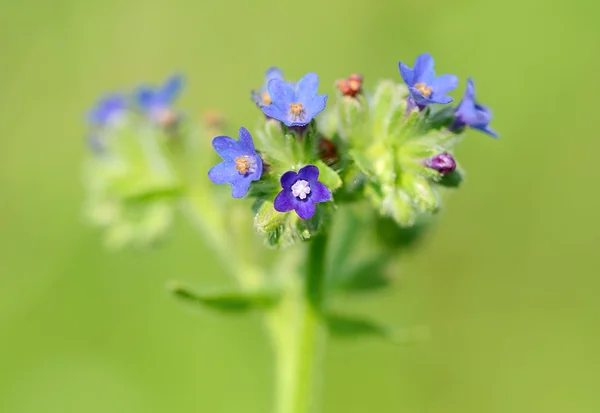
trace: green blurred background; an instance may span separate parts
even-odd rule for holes
[[[110,253],[104,250],[98,232],[86,226],[80,210],[84,194],[79,172],[85,151],[83,113],[103,91],[129,87],[141,81],[159,82],[176,69],[186,74],[189,82],[180,106],[194,117],[210,107],[226,111],[232,126],[253,125],[257,114],[247,92],[261,83],[265,67],[278,64],[291,79],[313,70],[321,74],[322,90],[332,93],[334,80],[356,71],[365,74],[367,88],[383,77],[398,79],[397,60],[412,62],[416,55],[427,50],[436,58],[438,72],[459,74],[461,95],[466,75],[476,78],[480,100],[492,107],[496,117],[491,125],[503,135],[499,142],[469,131],[458,155],[468,174],[464,187],[448,199],[444,211],[418,251],[405,258],[400,282],[391,292],[346,304],[349,309],[403,325],[430,324],[432,340],[404,348],[373,341],[331,342],[325,361],[324,413],[399,413],[600,412],[600,299],[598,165],[600,142],[592,110],[600,91],[599,4],[590,0],[410,1],[373,0],[281,2],[271,0],[206,2],[186,0],[160,1],[1,0],[0,5],[0,219],[0,413],[153,412],[269,413],[272,394],[272,364],[258,318],[225,319],[186,311],[164,292],[164,283],[173,277],[196,283],[223,282],[223,270],[182,219],[166,247],[149,253]]]

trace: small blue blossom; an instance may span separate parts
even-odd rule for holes
[[[288,127],[297,126],[305,126],[319,113],[324,110],[327,99],[327,95],[317,95],[317,91],[319,82],[318,77],[315,73],[308,73],[299,80],[298,84],[292,85],[280,79],[271,79],[268,84],[268,93],[271,99],[271,104],[261,107],[264,114],[269,117],[281,121]]]
[[[264,83],[261,87],[258,92],[254,91],[251,92],[252,100],[260,107],[268,105],[272,102],[271,98],[268,92],[268,84],[271,79],[275,79],[284,80],[283,73],[279,68],[275,67],[271,67],[266,71]]]
[[[330,200],[332,195],[329,189],[322,183],[318,181],[319,171],[318,167],[314,165],[307,165],[297,172],[289,171],[283,174],[280,180],[281,185],[283,189],[276,197],[274,201],[274,208],[279,212],[286,212],[294,210],[301,219],[309,219],[316,213],[316,203],[325,202]]]
[[[454,122],[451,126],[451,130],[459,130],[467,126],[480,130],[495,138],[499,137],[498,133],[491,129],[488,125],[492,119],[492,112],[485,106],[478,104],[475,99],[475,89],[473,79],[468,79],[466,91],[462,100],[456,109]]]
[[[232,194],[233,198],[240,198],[245,196],[249,190],[251,182],[261,179],[263,167],[262,159],[255,149],[252,137],[248,130],[241,126],[239,133],[239,140],[237,141],[227,136],[219,136],[214,138],[212,144],[214,148],[224,161],[212,167],[208,173],[209,179],[216,184],[231,184]]]
[[[88,113],[88,120],[91,125],[101,127],[113,125],[121,119],[125,113],[127,108],[127,102],[124,96],[120,94],[115,93],[107,95],[100,99],[92,109]]]
[[[136,93],[136,102],[141,110],[157,122],[164,125],[173,123],[177,118],[172,108],[173,104],[177,98],[183,86],[183,77],[177,74],[168,78],[163,85],[158,87],[144,86],[139,87]]]
[[[452,102],[454,100],[446,94],[456,88],[458,84],[458,78],[454,75],[442,75],[436,78],[434,70],[434,61],[431,55],[427,53],[423,53],[417,57],[413,70],[400,61],[399,68],[402,78],[409,88],[411,96],[417,105],[422,106],[435,103],[444,104]]]

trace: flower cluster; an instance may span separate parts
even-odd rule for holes
[[[456,186],[462,175],[451,152],[460,134],[468,127],[482,131],[493,137],[499,136],[489,126],[492,117],[489,109],[476,102],[473,81],[469,79],[462,101],[454,108],[446,106],[454,100],[449,94],[458,86],[458,77],[448,74],[436,76],[432,55],[425,53],[418,56],[412,68],[401,61],[398,65],[402,83],[382,81],[372,95],[364,91],[362,75],[356,73],[336,82],[338,93],[334,106],[325,111],[328,95],[318,93],[319,80],[316,74],[308,73],[296,82],[287,81],[279,68],[268,68],[263,86],[251,93],[252,99],[265,116],[263,126],[255,134],[257,146],[247,129],[241,127],[238,141],[226,136],[214,137],[213,147],[223,160],[207,173],[211,181],[218,184],[230,184],[233,198],[241,198],[248,194],[257,199],[258,210],[255,222],[259,232],[295,230],[296,224],[290,224],[288,212],[295,211],[300,220],[314,220],[318,209],[315,204],[333,201],[333,194],[337,189],[336,205],[357,200],[363,193],[382,214],[391,216],[402,226],[411,225],[420,214],[435,212],[439,206],[437,187]],[[320,226],[307,224],[298,229],[303,235],[296,238],[306,238],[306,230]]]
[[[322,230],[339,206],[365,199],[369,201],[375,214],[393,218],[399,226],[411,226],[422,216],[436,212],[440,205],[440,189],[458,186],[462,178],[462,171],[453,155],[454,146],[468,127],[495,137],[499,136],[489,125],[492,118],[491,111],[476,101],[473,79],[468,79],[463,99],[453,108],[450,94],[458,85],[458,78],[450,74],[436,76],[433,57],[425,52],[410,66],[400,61],[397,81],[381,80],[370,93],[362,75],[356,73],[335,82],[336,92],[332,103],[327,94],[319,93],[319,76],[311,72],[294,81],[287,79],[279,68],[273,67],[266,71],[264,84],[250,93],[261,114],[259,127],[252,132],[242,126],[237,139],[222,135],[212,139],[212,146],[221,160],[215,164],[205,152],[210,141],[201,137],[209,130],[216,136],[225,122],[218,116],[207,117],[206,126],[201,132],[184,126],[184,118],[173,106],[183,87],[183,77],[174,74],[159,86],[141,86],[131,92],[106,94],[88,113],[89,138],[92,154],[88,174],[90,192],[89,213],[95,223],[108,228],[113,245],[151,242],[168,228],[176,198],[191,188],[210,199],[219,199],[217,188],[209,183],[230,185],[231,198],[253,197],[254,223],[259,233],[265,234],[269,244],[279,247],[310,238]],[[209,181],[198,183],[207,169]],[[203,159],[191,159],[192,152]]]
[[[163,236],[171,226],[173,195],[177,193],[182,184],[174,166],[164,157],[165,145],[174,142],[179,134],[177,126],[181,117],[174,107],[175,101],[183,86],[183,78],[177,74],[167,79],[162,86],[142,86],[125,93],[111,93],[101,98],[87,114],[89,128],[88,141],[91,151],[91,157],[85,165],[85,178],[88,190],[88,199],[86,203],[86,215],[96,225],[105,229],[106,242],[110,247],[117,248],[132,245],[143,247],[152,244]]]

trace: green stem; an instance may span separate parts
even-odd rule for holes
[[[325,262],[327,238],[322,234],[310,242],[306,259],[305,273],[299,278],[290,277],[286,280],[284,297],[281,303],[267,318],[276,353],[277,372],[276,413],[314,413],[316,408],[316,392],[319,386],[317,380],[320,376],[317,369],[324,346],[325,333],[321,318],[323,303],[323,291],[325,271]]]

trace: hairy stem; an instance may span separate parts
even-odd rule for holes
[[[267,322],[276,352],[277,387],[275,413],[313,413],[316,409],[316,394],[319,386],[318,379],[320,375],[317,368],[320,364],[320,358],[324,349],[325,339],[324,327],[321,321],[321,314],[323,303],[323,291],[325,271],[325,261],[327,238],[321,234],[309,243],[304,273],[297,277],[288,277],[284,284],[285,291],[282,303],[267,316]]]

